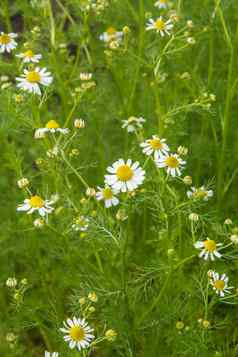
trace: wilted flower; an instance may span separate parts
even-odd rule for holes
[[[20,188],[24,188],[28,186],[29,184],[29,180],[26,178],[22,178],[18,180],[17,183],[18,187]]]
[[[74,122],[74,127],[78,129],[82,129],[85,128],[85,121],[82,119],[75,119]]]
[[[31,50],[27,50],[26,52],[22,53],[16,55],[16,57],[22,58],[23,59],[23,63],[28,63],[32,62],[34,63],[38,63],[41,58],[42,58],[42,55],[40,54],[33,54],[35,53]]]
[[[122,31],[118,31],[113,27],[109,27],[104,33],[99,36],[100,40],[106,42],[104,43],[109,43],[113,41],[119,42],[120,43],[122,39],[123,35],[123,33]]]
[[[145,119],[141,117],[137,117],[131,116],[126,120],[122,120],[122,127],[123,129],[126,128],[128,133],[130,133],[134,132],[138,129],[139,129],[143,128],[143,124],[146,120]]]
[[[9,277],[6,282],[6,286],[10,288],[15,288],[17,285],[17,280],[18,279],[14,278]]]

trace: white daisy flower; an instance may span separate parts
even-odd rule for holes
[[[31,50],[27,50],[27,51],[16,55],[16,57],[22,58],[23,59],[23,63],[30,63],[30,62],[34,63],[38,63],[41,58],[42,58],[42,55],[40,54],[33,54],[35,53]]]
[[[47,122],[45,127],[44,128],[40,128],[35,131],[35,139],[44,138],[46,133],[50,133],[54,134],[58,132],[65,135],[69,133],[69,129],[67,128],[60,128],[60,127],[57,121],[53,120],[51,120]]]
[[[167,173],[174,177],[177,176],[181,176],[181,170],[186,163],[187,162],[183,160],[176,154],[169,154],[162,157],[159,157],[155,162],[158,168],[166,168]]]
[[[151,156],[153,153],[156,161],[159,157],[164,157],[162,156],[167,155],[170,149],[166,143],[166,139],[160,139],[157,135],[153,135],[152,138],[153,139],[149,139],[139,145],[143,148],[143,153],[147,155],[147,156]]]
[[[36,195],[32,196],[28,199],[25,199],[23,204],[18,205],[17,210],[18,211],[25,211],[28,213],[26,214],[31,214],[35,211],[39,211],[38,212],[41,216],[45,216],[46,214],[50,214],[55,209],[51,206],[53,203],[54,202],[47,200],[43,200],[40,196]]]
[[[36,94],[41,95],[40,85],[47,86],[48,86],[52,83],[53,79],[50,72],[49,71],[48,73],[46,68],[41,69],[38,67],[34,68],[36,69],[30,70],[24,69],[24,73],[21,77],[17,77],[16,79],[19,83],[18,82],[17,87],[21,88],[22,90],[30,92]]]
[[[59,355],[59,353],[57,352],[53,352],[51,353],[47,351],[45,351],[45,356],[43,357],[58,357]]]
[[[14,33],[10,33],[6,34],[3,32],[1,32],[0,35],[0,53],[8,52],[9,53],[14,49],[17,47],[17,42],[14,40],[18,35]]]
[[[202,186],[199,188],[191,187],[191,190],[188,190],[187,193],[188,198],[199,199],[203,199],[201,200],[208,201],[213,195],[213,190],[206,190],[204,186]]]
[[[220,277],[219,273],[218,273],[214,271],[210,271],[209,274],[210,279],[210,283],[215,291],[217,295],[221,296],[219,297],[224,297],[226,293],[229,294],[231,289],[233,289],[233,287],[229,287],[228,284],[229,279],[227,275],[226,277],[226,274],[222,274]]]
[[[96,199],[99,201],[104,199],[105,207],[108,208],[112,206],[115,206],[119,204],[119,200],[115,195],[119,192],[115,190],[108,186],[106,186],[103,188],[98,187],[98,191],[99,190],[96,194]]]
[[[131,116],[126,120],[122,120],[123,125],[122,126],[123,129],[126,128],[128,133],[130,133],[134,132],[138,129],[139,129],[143,128],[143,124],[146,120],[145,119],[141,117],[137,118],[138,117]]]
[[[204,241],[198,241],[194,243],[194,247],[201,250],[199,257],[204,259],[207,260],[210,258],[213,262],[215,259],[215,257],[220,258],[223,256],[219,253],[217,248],[223,245],[221,244],[223,243],[216,243],[215,241],[208,238]]]
[[[89,224],[89,219],[86,217],[82,215],[83,216],[80,216],[74,219],[74,222],[72,226],[72,229],[77,232],[78,231],[84,232],[88,230]]]
[[[81,319],[74,317],[72,318],[74,319],[67,319],[67,320],[63,322],[64,327],[59,330],[64,333],[65,333],[64,339],[69,345],[70,349],[77,347],[79,351],[88,347],[89,347],[91,342],[95,337],[92,333],[93,329],[89,326],[85,320],[86,319]]]
[[[123,32],[122,31],[118,31],[113,27],[109,27],[105,32],[100,35],[99,39],[104,42],[107,43],[114,41],[121,42],[123,36]]]
[[[159,0],[155,2],[154,5],[156,7],[160,9],[164,9],[168,8],[169,1],[167,0]]]
[[[161,16],[155,20],[151,18],[146,25],[146,30],[154,30],[158,33],[163,37],[166,35],[164,34],[170,35],[170,31],[172,30],[173,26],[173,24],[171,20],[170,19],[166,21],[163,20],[162,16]]]
[[[135,190],[138,186],[142,184],[145,178],[145,171],[140,167],[139,162],[132,163],[132,159],[128,159],[126,162],[122,159],[119,160],[112,164],[112,166],[108,167],[107,170],[111,175],[105,175],[105,183],[110,186],[114,189],[122,192],[131,191]]]

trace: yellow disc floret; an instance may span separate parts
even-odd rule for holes
[[[36,195],[34,196],[32,196],[29,201],[30,206],[34,208],[42,208],[44,205],[44,201],[40,196]]]
[[[218,290],[223,291],[225,286],[225,282],[222,280],[218,280],[214,282],[214,287]]]
[[[150,146],[155,150],[161,150],[163,148],[163,144],[161,142],[158,138],[153,138],[155,139],[151,139],[149,142]]]
[[[24,52],[24,57],[31,58],[35,55],[34,54],[32,50],[26,50],[28,51]]]
[[[133,171],[127,164],[121,166],[117,169],[116,174],[119,180],[120,179],[122,181],[129,181],[133,176]]]
[[[109,27],[106,31],[108,35],[112,36],[115,35],[116,31],[117,30],[113,27]]]
[[[5,45],[9,44],[11,40],[11,37],[7,34],[4,34],[0,35],[0,44]]]
[[[105,200],[112,199],[113,197],[113,193],[111,189],[112,188],[106,187],[107,188],[103,189],[103,197]]]
[[[216,243],[214,240],[209,240],[211,239],[204,241],[204,244],[203,242],[205,250],[207,250],[209,252],[214,252],[216,249],[217,248]]]
[[[157,30],[162,31],[165,29],[165,22],[161,19],[157,19],[155,22],[155,26]]]
[[[39,73],[33,70],[34,71],[29,71],[26,76],[27,80],[31,83],[38,83],[41,79],[41,77]]]
[[[75,326],[71,327],[71,328],[69,332],[69,334],[72,339],[73,340],[79,342],[84,340],[85,338],[85,333],[84,329],[80,326]]]
[[[48,129],[55,129],[59,128],[59,124],[54,120],[49,120],[51,121],[47,122],[46,127]]]
[[[172,168],[176,168],[179,167],[179,163],[178,159],[174,156],[169,156],[165,159],[165,163],[168,167]]]

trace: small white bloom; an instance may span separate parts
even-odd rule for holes
[[[115,195],[119,192],[115,190],[108,186],[106,186],[103,188],[98,187],[98,191],[99,190],[96,194],[96,199],[100,201],[100,200],[104,200],[105,206],[107,208],[112,207],[110,206],[115,206],[119,204],[119,200]]]
[[[198,241],[194,243],[194,247],[201,250],[199,257],[204,259],[207,260],[210,258],[213,262],[215,259],[215,257],[220,258],[223,256],[219,253],[217,248],[223,245],[221,244],[223,243],[216,243],[215,241],[208,238],[206,240],[202,241]]]
[[[34,63],[38,63],[42,57],[42,55],[40,54],[33,54],[35,53],[31,50],[27,50],[27,51],[16,55],[16,57],[18,57],[22,59],[23,59],[23,63],[30,63],[30,62]]]
[[[168,35],[170,35],[170,31],[172,30],[173,26],[173,24],[171,20],[170,19],[166,21],[163,20],[162,16],[161,16],[155,20],[151,18],[146,25],[146,30],[154,30],[158,33],[163,37],[167,34]]]
[[[57,132],[65,135],[69,133],[69,129],[67,128],[60,128],[60,127],[57,121],[53,120],[49,120],[51,121],[47,122],[45,127],[44,128],[40,128],[35,131],[35,136],[34,134],[35,139],[39,139],[44,138],[46,133],[50,133],[53,134],[57,133]]]
[[[157,135],[153,135],[152,138],[153,139],[149,139],[139,145],[143,148],[143,153],[149,156],[153,154],[156,161],[159,157],[163,157],[163,155],[167,155],[170,149],[166,143],[166,139],[160,139]]]
[[[45,351],[45,356],[43,357],[58,357],[59,355],[59,353],[57,352],[53,352],[51,353],[47,351]]]
[[[80,73],[80,80],[83,81],[87,81],[92,79],[92,73]]]
[[[220,277],[219,273],[218,273],[214,271],[210,271],[209,273],[210,283],[215,291],[217,295],[221,296],[219,297],[224,297],[227,292],[229,294],[231,289],[233,289],[233,287],[229,287],[228,284],[229,279],[227,275],[226,277],[226,274],[222,274]]]
[[[36,195],[34,195],[29,199],[25,199],[23,204],[18,205],[17,210],[18,211],[25,211],[28,213],[26,214],[31,214],[35,211],[38,211],[39,214],[44,217],[47,214],[51,214],[54,209],[54,208],[50,206],[54,203],[53,202],[48,200],[43,200],[40,196]]]
[[[19,82],[16,86],[25,91],[39,95],[41,95],[41,92],[40,85],[47,86],[48,86],[52,83],[53,79],[50,72],[49,71],[48,73],[46,68],[41,69],[38,67],[34,68],[36,69],[30,70],[24,69],[22,77],[18,77],[15,79]]]
[[[3,32],[1,32],[0,35],[0,53],[8,52],[9,53],[14,49],[17,47],[17,42],[14,40],[18,35],[14,33],[10,33],[6,34]]]
[[[188,190],[187,193],[188,198],[197,199],[201,199],[205,201],[206,201],[213,196],[213,190],[206,190],[204,186],[202,186],[199,188],[191,187],[191,190]]]
[[[113,27],[109,27],[104,33],[100,35],[99,39],[104,42],[107,43],[109,43],[113,41],[121,42],[123,37],[123,33],[122,31],[118,31]]]
[[[28,186],[29,184],[29,180],[27,178],[23,177],[24,178],[19,179],[17,182],[18,187],[20,188],[24,188]]]
[[[167,0],[159,0],[155,2],[154,5],[156,7],[160,9],[164,9],[168,8],[169,1]]]
[[[6,282],[6,286],[10,288],[15,288],[17,285],[17,280],[18,279],[14,278],[9,277]]]
[[[142,184],[145,178],[145,172],[140,166],[139,162],[132,163],[132,159],[128,159],[126,162],[122,159],[119,160],[112,164],[112,166],[108,167],[107,170],[111,175],[105,175],[105,183],[110,186],[115,190],[123,192],[132,191]]]
[[[79,231],[83,232],[88,230],[89,224],[89,219],[86,217],[82,215],[83,216],[80,216],[74,219],[74,222],[72,226],[72,229],[77,232],[78,231]]]
[[[186,163],[187,162],[183,160],[176,154],[168,154],[166,155],[158,158],[155,162],[158,168],[166,168],[167,173],[172,176],[174,177],[177,176],[181,176],[181,170]]]
[[[123,129],[126,128],[128,133],[130,133],[134,132],[138,129],[139,129],[143,128],[143,124],[146,120],[145,119],[141,117],[137,117],[131,116],[126,120],[122,120],[123,125],[122,126]]]
[[[230,236],[230,240],[233,244],[237,245],[238,243],[238,235],[236,234],[234,234]]]
[[[73,317],[73,319],[67,319],[67,320],[63,322],[64,327],[59,330],[64,333],[64,339],[69,345],[70,349],[77,347],[79,351],[88,347],[89,347],[92,341],[92,340],[96,337],[92,334],[93,330],[84,319]]]

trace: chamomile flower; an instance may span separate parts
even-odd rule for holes
[[[171,20],[170,19],[166,21],[163,20],[162,16],[161,16],[155,20],[151,18],[146,25],[146,30],[154,30],[158,33],[163,37],[167,34],[168,35],[170,35],[170,31],[172,30],[173,26],[173,24]]]
[[[168,8],[169,0],[159,0],[155,2],[154,5],[156,7],[160,9],[164,9]]]
[[[3,32],[1,32],[0,35],[0,53],[8,52],[9,53],[14,49],[17,47],[17,42],[14,40],[18,35],[14,33],[10,33],[6,34]]]
[[[207,189],[203,186],[202,186],[199,188],[191,187],[191,190],[188,190],[187,193],[188,198],[197,199],[201,199],[205,201],[206,201],[213,196],[213,190],[205,190]]]
[[[115,195],[119,192],[115,190],[108,186],[106,186],[103,188],[98,187],[98,191],[99,190],[96,194],[96,198],[98,201],[103,200],[104,200],[105,207],[108,208],[112,206],[115,206],[119,204],[119,200]]]
[[[164,167],[169,175],[173,176],[173,177],[177,176],[181,176],[181,171],[186,163],[187,162],[183,160],[176,154],[168,154],[166,155],[158,158],[155,162],[157,166],[157,167],[162,168]]]
[[[207,260],[210,258],[213,262],[215,260],[215,256],[217,258],[221,258],[222,255],[218,252],[218,247],[222,246],[222,243],[216,243],[215,241],[208,238],[206,240],[202,241],[198,241],[194,243],[194,247],[201,250],[199,257],[204,259]]]
[[[39,67],[35,67],[37,68],[30,70],[24,69],[24,73],[22,77],[18,77],[15,79],[19,82],[16,86],[25,91],[36,94],[41,95],[41,92],[40,85],[47,86],[48,86],[52,83],[53,79],[50,72],[49,71],[48,73],[46,68],[40,69]]]
[[[78,231],[84,232],[88,230],[89,224],[89,219],[86,217],[82,215],[74,219],[74,222],[72,226],[72,229],[77,232]]]
[[[228,284],[229,279],[227,275],[226,277],[226,274],[218,275],[220,274],[214,271],[210,271],[209,274],[210,283],[212,286],[213,290],[215,290],[216,294],[220,296],[220,297],[224,297],[226,295],[224,294],[229,294],[231,289],[233,289],[233,287],[229,287]]]
[[[60,127],[57,121],[53,120],[51,120],[47,122],[44,128],[40,128],[36,130],[35,134],[35,138],[43,138],[47,132],[53,134],[57,133],[57,132],[65,135],[69,133],[69,129],[67,128],[60,128]]]
[[[137,117],[131,116],[126,120],[122,120],[122,126],[123,130],[125,128],[129,134],[130,133],[134,132],[138,129],[139,129],[143,128],[143,124],[146,120],[145,119],[141,117]]]
[[[109,27],[105,32],[100,35],[99,39],[104,42],[107,43],[109,43],[113,41],[121,42],[123,36],[123,32],[122,31],[118,31],[113,27]]]
[[[153,135],[151,139],[149,139],[139,145],[143,148],[143,153],[147,155],[147,156],[151,156],[153,153],[156,161],[159,157],[164,157],[162,156],[167,155],[170,149],[166,143],[166,139],[160,139],[157,135]]]
[[[18,57],[22,59],[23,61],[23,63],[30,63],[30,62],[34,63],[38,63],[42,57],[42,55],[40,54],[33,54],[35,53],[31,50],[28,50],[24,52],[16,55],[16,57]]]
[[[145,178],[145,172],[140,166],[139,162],[132,163],[132,159],[128,159],[126,162],[122,159],[119,160],[112,164],[112,166],[108,167],[107,170],[111,175],[105,175],[105,183],[110,186],[114,189],[121,192],[132,191],[142,184]]]
[[[43,357],[58,357],[59,355],[59,353],[57,352],[53,352],[51,353],[47,351],[45,351],[45,356]]]
[[[86,348],[90,346],[91,341],[96,337],[92,334],[93,330],[84,319],[78,319],[80,318],[73,317],[73,319],[67,319],[67,320],[63,322],[64,327],[59,330],[64,333],[64,339],[69,345],[70,349],[72,349],[76,347],[79,351]]]
[[[29,197],[29,199],[24,200],[23,204],[18,205],[17,210],[18,211],[25,211],[28,213],[26,214],[31,214],[35,211],[39,211],[38,212],[41,216],[45,216],[46,214],[50,214],[55,209],[51,206],[53,203],[53,202],[49,200],[43,200],[40,196],[36,195]]]

